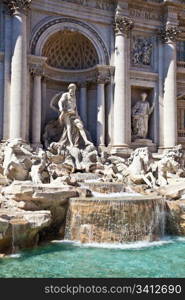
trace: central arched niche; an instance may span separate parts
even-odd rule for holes
[[[47,58],[47,64],[55,68],[66,70],[82,70],[90,68],[98,64],[99,62],[98,55],[96,50],[94,46],[89,39],[82,34],[81,33],[67,30],[63,30],[53,34],[48,40],[45,44],[43,48],[42,55]]]
[[[52,76],[47,76],[45,96],[43,100],[42,108],[42,132],[43,132],[45,125],[50,121],[57,118],[57,113],[50,108],[50,102],[53,96],[58,93],[67,91],[67,87],[70,82],[81,83],[81,76],[93,68],[97,66],[100,62],[99,56],[97,51],[91,40],[87,38],[84,34],[73,30],[65,29],[53,33],[47,40],[43,46],[41,55],[47,58],[46,64],[52,68]],[[92,81],[88,84],[87,97],[87,112],[88,120],[85,128],[88,129],[95,143],[96,140],[96,122],[92,122],[97,118],[97,90],[96,83]],[[76,93],[77,99],[77,104],[79,115],[80,113],[80,85],[79,85]],[[61,71],[61,80],[56,80],[54,74]],[[75,74],[75,82],[73,79]],[[83,78],[87,78],[84,75]],[[69,81],[70,76],[71,80]]]

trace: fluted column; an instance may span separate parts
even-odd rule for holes
[[[42,66],[36,66],[32,65],[30,71],[33,77],[33,87],[32,106],[32,144],[36,145],[40,145],[41,143],[41,130],[42,122],[41,118],[42,104],[42,82],[43,70]]]
[[[3,133],[3,115],[4,99],[4,87],[3,89],[4,81],[4,53],[0,52],[0,139],[2,139]]]
[[[110,79],[107,83],[106,88],[106,106],[107,124],[107,145],[109,146],[113,144],[113,103],[114,105],[113,96],[113,81],[114,83],[113,76],[114,72],[113,71],[109,72],[111,73]]]
[[[87,129],[87,82],[84,82],[80,83],[80,115],[85,126]]]
[[[26,95],[27,63],[27,52],[26,29],[26,13],[29,6],[31,0],[5,0],[4,3],[6,3],[12,15],[13,20],[12,33],[12,52],[11,75],[11,81],[10,104],[10,138],[15,138],[24,139],[24,133],[23,129],[25,124],[23,124],[23,118],[24,106],[26,99]]]
[[[100,147],[105,146],[105,79],[104,77],[100,75],[97,80],[97,145]]]
[[[128,147],[127,142],[128,144],[128,126],[129,122],[128,118],[130,118],[128,111],[127,105],[128,101],[127,102],[128,92],[127,93],[128,85],[128,58],[129,60],[128,51],[128,43],[129,39],[130,31],[133,27],[133,22],[130,18],[126,17],[116,14],[115,21],[115,82],[114,105],[114,147],[121,148]]]
[[[176,70],[177,66],[176,51],[176,39],[179,33],[178,27],[168,24],[163,29],[161,32],[161,37],[164,44],[164,98],[163,102],[164,108],[163,120],[164,136],[164,147],[169,148],[174,147],[177,143],[177,105],[176,98],[177,100],[176,77]]]
[[[12,28],[12,22],[10,14],[8,9],[6,9],[5,12],[5,45],[4,64],[4,109],[3,114],[4,118],[3,123],[3,139],[6,140],[9,138],[10,115],[10,92],[11,72],[11,46]]]

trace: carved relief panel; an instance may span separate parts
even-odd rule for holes
[[[151,37],[133,36],[132,40],[131,57],[131,64],[132,66],[141,67],[141,66],[152,67],[153,63],[153,41]]]

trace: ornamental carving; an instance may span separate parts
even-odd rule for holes
[[[159,35],[161,39],[164,43],[171,42],[176,42],[180,33],[181,33],[181,30],[177,27],[179,26],[176,26],[168,24],[169,25],[166,25],[159,31]]]
[[[30,64],[29,69],[31,75],[36,76],[44,76],[44,69],[43,65],[39,64]]]
[[[3,0],[4,4],[6,4],[7,5],[9,9],[11,14],[15,14],[14,13],[19,10],[23,10],[23,11],[27,9],[27,7],[28,9],[30,5],[32,0]]]
[[[100,84],[106,84],[110,82],[111,78],[110,79],[110,74],[107,72],[98,72],[97,75],[97,83]]]
[[[133,29],[134,23],[132,19],[128,17],[117,15],[116,14],[114,26],[115,32],[116,34],[120,34],[120,33],[124,34],[128,36],[131,30]]]
[[[133,37],[132,48],[132,55],[131,57],[132,61],[132,65],[138,65],[151,66],[152,62],[152,58],[153,48],[152,40],[151,38],[139,37]]]
[[[94,0],[96,1],[88,0],[64,0],[64,2],[70,2],[84,6],[106,10],[112,11],[114,9],[115,5],[115,4],[114,0]]]

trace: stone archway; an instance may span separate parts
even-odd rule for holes
[[[65,30],[74,32],[78,32],[85,36],[88,40],[89,39],[94,46],[97,52],[99,60],[99,64],[102,65],[109,65],[110,59],[108,50],[106,45],[102,38],[99,34],[94,28],[93,26],[81,21],[75,19],[69,18],[51,18],[51,19],[43,24],[37,28],[36,32],[33,35],[30,46],[32,55],[42,56],[42,54],[43,48],[48,39],[54,34],[61,31],[61,32]]]
[[[44,66],[44,76],[47,82],[44,87],[45,101],[44,103],[42,98],[42,132],[44,124],[46,124],[52,119],[54,115],[51,116],[49,102],[55,94],[61,91],[65,91],[69,82],[73,82],[78,84],[78,100],[79,104],[78,109],[85,126],[90,132],[94,142],[98,145],[105,145],[105,124],[106,120],[105,113],[105,106],[106,98],[105,89],[110,82],[111,74],[111,68],[108,61],[110,61],[108,51],[103,40],[94,28],[83,22],[74,19],[66,18],[52,19],[46,23],[36,30],[30,45],[32,55],[39,58],[46,59]],[[56,87],[51,86],[55,81]],[[110,97],[107,97],[108,101]],[[43,120],[44,113],[45,115]]]
[[[95,65],[99,64],[99,60],[97,52],[94,46],[89,39],[82,34],[78,32],[68,31],[70,30],[65,30],[53,34],[47,41],[44,46],[42,52],[42,56],[47,57],[47,64],[55,68],[66,70],[82,70],[94,67]]]

